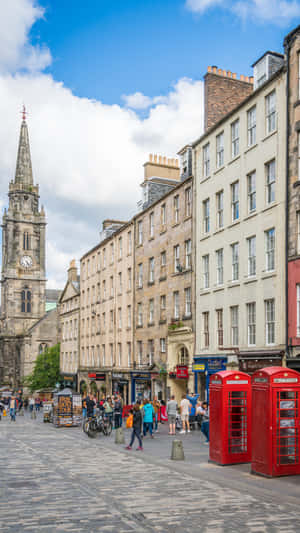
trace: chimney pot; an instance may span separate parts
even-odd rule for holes
[[[235,73],[233,73],[232,76],[233,79],[236,79],[237,78],[237,74]]]
[[[249,82],[253,84],[254,83],[254,79],[252,75],[249,79]]]
[[[151,152],[149,155],[149,162],[152,162],[153,160],[153,155]]]
[[[208,65],[207,70],[210,74],[212,71],[212,67],[210,66],[209,67]]]
[[[228,70],[227,73],[227,77],[230,77],[230,79],[232,75],[231,71]]]
[[[217,72],[217,66],[212,66],[213,73],[216,74]]]
[[[227,74],[226,70],[223,70],[223,76],[226,77],[227,75]]]
[[[157,154],[154,154],[154,163],[157,163]]]
[[[218,69],[218,74],[221,75],[222,75],[223,72],[222,69]]]
[[[244,81],[244,77],[245,79],[244,75],[241,74],[240,77],[240,81]]]
[[[159,164],[163,163],[162,162],[162,157],[160,154],[158,160],[159,160]]]
[[[165,155],[163,158],[163,164],[166,165],[166,159],[167,159]]]
[[[245,81],[249,83],[249,77],[247,76],[245,76]]]

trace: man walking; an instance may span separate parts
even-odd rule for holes
[[[152,403],[155,413],[155,432],[158,432],[158,417],[160,409],[160,403],[157,397],[156,395]]]
[[[176,431],[176,420],[177,406],[177,402],[175,401],[175,397],[173,394],[167,404],[167,411],[169,423],[169,434],[171,435],[175,435]]]
[[[180,411],[182,423],[182,429],[180,433],[182,434],[187,432],[190,433],[189,419],[189,415],[191,410],[191,405],[189,401],[186,397],[186,395],[182,395],[182,399],[180,405]]]
[[[16,415],[17,401],[15,397],[13,396],[12,395],[10,402],[10,413],[11,421],[16,421]]]
[[[145,437],[148,429],[152,439],[153,437],[153,417],[155,413],[154,410],[153,405],[148,401],[150,400],[146,399],[143,408],[144,412],[143,427],[143,434]]]

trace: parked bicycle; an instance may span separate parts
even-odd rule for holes
[[[84,421],[83,426],[83,431],[91,438],[95,438],[97,434],[102,432],[104,436],[109,436],[112,431],[112,426],[111,422],[109,418],[100,414],[95,416],[91,417]]]

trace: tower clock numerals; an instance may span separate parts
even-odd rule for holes
[[[21,257],[20,262],[21,266],[27,269],[32,267],[33,262],[31,257],[27,255],[25,255]]]

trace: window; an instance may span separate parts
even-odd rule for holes
[[[275,300],[273,299],[269,299],[265,301],[265,310],[266,332],[266,345],[275,344]]]
[[[114,243],[111,243],[110,246],[110,262],[113,263],[114,261]]]
[[[131,365],[131,342],[127,342],[127,348],[128,362],[128,366],[130,369]]]
[[[161,266],[162,268],[166,266],[166,251],[162,251],[164,252],[161,252]]]
[[[300,284],[298,284],[296,285],[297,289],[297,337],[300,337]]]
[[[148,340],[148,363],[151,367],[153,365],[154,355],[154,340]]]
[[[189,286],[187,289],[186,287],[184,291],[185,299],[185,315],[186,317],[190,317],[192,313],[191,302],[191,289]]]
[[[223,228],[224,224],[224,190],[220,191],[216,194],[217,219],[216,223],[217,225],[217,229],[219,229]]]
[[[165,295],[161,295],[160,298],[160,320],[163,321],[165,320],[166,302],[166,297]]]
[[[232,158],[236,157],[239,153],[239,120],[237,120],[231,124],[231,154]]]
[[[298,211],[296,212],[296,216],[297,234],[297,254],[300,255],[300,211]]]
[[[137,316],[137,320],[138,318],[137,322],[138,326],[142,326],[143,324],[143,312],[142,303],[138,303]]]
[[[203,321],[203,325],[204,343],[204,347],[209,347],[209,312],[204,312],[203,314],[202,312]]]
[[[100,271],[101,267],[101,261],[100,250],[97,254],[97,270]]]
[[[122,365],[122,347],[121,343],[118,343],[118,364],[120,368]]]
[[[132,252],[132,234],[130,230],[127,234],[127,244],[128,254],[129,256]]]
[[[300,179],[300,133],[299,131],[297,137],[298,141],[297,150],[298,162],[297,166],[298,178],[298,182]],[[299,56],[300,58],[300,53]]]
[[[224,165],[224,132],[221,132],[216,138],[216,165],[218,169]]]
[[[161,207],[161,224],[163,227],[166,223],[166,204],[163,204]]]
[[[30,250],[30,236],[28,232],[24,232],[23,235],[23,249],[26,250]]]
[[[208,254],[204,256],[203,256],[202,260],[203,266],[203,288],[205,289],[209,288],[209,256]]]
[[[132,270],[133,269],[129,268],[127,270],[127,282],[128,290],[130,291],[132,287]]]
[[[119,259],[123,258],[122,257],[123,250],[123,246],[122,237],[119,237]]]
[[[248,245],[248,276],[255,276],[256,274],[256,237],[254,236],[247,239]]]
[[[210,174],[210,146],[208,142],[203,148],[203,177],[208,177]]]
[[[265,232],[265,236],[266,256],[266,270],[269,271],[273,271],[275,268],[275,229],[273,228]]]
[[[192,192],[191,187],[189,187],[185,189],[185,216],[187,217],[191,216],[192,212]]]
[[[256,306],[255,301],[251,303],[247,304],[247,319],[248,339],[248,345],[251,346],[256,344]]]
[[[110,327],[111,331],[113,329],[114,319],[114,313],[112,309],[110,312]]]
[[[217,285],[222,285],[224,280],[223,277],[223,249],[220,249],[216,251],[216,255],[217,271]]]
[[[150,238],[153,238],[154,236],[154,212],[151,212],[149,216],[149,230]]]
[[[239,218],[239,182],[237,181],[231,185],[231,193],[232,213],[232,221],[238,220]]]
[[[207,200],[203,201],[203,229],[204,233],[208,233],[210,230],[210,203],[209,199],[205,199]]]
[[[114,283],[113,276],[111,276],[110,279],[110,297],[113,297],[114,295]]]
[[[192,267],[192,243],[191,239],[187,239],[189,240],[185,241],[185,268],[187,269],[191,269]]]
[[[131,318],[132,320],[131,313],[131,305],[128,305],[127,308],[127,327],[130,328],[131,328]]]
[[[113,349],[113,345],[112,343],[108,346],[110,346],[110,361],[112,367],[114,362]]]
[[[249,147],[255,144],[256,142],[256,106],[253,106],[247,113],[247,119],[248,139],[248,145]]]
[[[232,259],[232,281],[237,281],[239,278],[239,244],[237,243],[235,243],[231,245]]]
[[[166,352],[166,339],[164,338],[160,338],[160,350],[163,354],[164,353]]]
[[[154,283],[154,270],[155,266],[154,257],[151,257],[149,260],[149,283]]]
[[[120,308],[118,308],[118,326],[120,330],[122,327],[122,309]]]
[[[31,313],[31,291],[27,288],[26,288],[21,291],[21,312],[26,313]]]
[[[143,286],[143,265],[141,262],[138,266],[138,288],[142,288]]]
[[[138,348],[137,352],[138,358],[138,366],[140,367],[142,366],[143,352],[143,348],[142,341],[137,341]]]
[[[103,268],[107,267],[106,266],[106,250],[104,247],[103,251],[103,255],[102,253],[103,259]]]
[[[231,342],[233,346],[238,346],[239,340],[239,336],[238,317],[238,306],[232,306],[231,308],[230,306],[231,326]]]
[[[122,293],[123,288],[122,279],[122,272],[120,272],[118,273],[119,283],[119,293]]]
[[[256,172],[254,171],[247,176],[247,181],[248,201],[248,212],[250,213],[255,211],[256,209]]]
[[[223,309],[218,309],[217,311],[216,309],[217,321],[217,341],[218,347],[223,346]]]
[[[154,323],[154,299],[150,299],[149,302],[149,323],[152,324]]]
[[[275,184],[276,180],[275,171],[275,160],[271,161],[265,165],[266,173],[266,200],[267,204],[269,204],[275,201]]]
[[[174,315],[174,319],[179,319],[179,311],[180,313],[179,306],[179,291],[175,291],[174,293],[173,291],[173,303]]]
[[[175,245],[177,246],[174,246],[174,272],[180,272],[181,267],[180,262],[180,249],[179,245]]]
[[[138,221],[138,245],[142,245],[143,241],[143,223],[142,221]]]
[[[265,97],[265,102],[266,124],[266,134],[268,134],[276,130],[276,95],[275,90]]]
[[[105,330],[106,324],[106,315],[104,311],[102,314],[103,329]]]
[[[174,198],[174,222],[177,223],[179,222],[179,195],[176,195]]]

